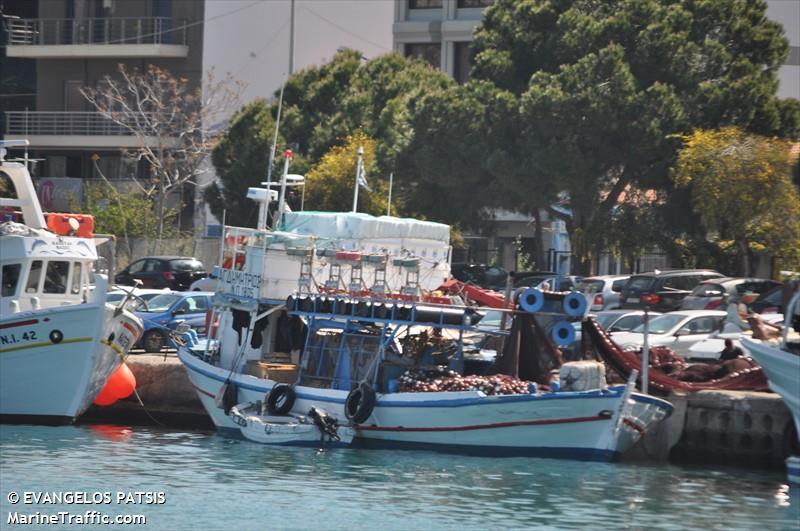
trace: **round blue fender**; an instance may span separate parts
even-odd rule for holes
[[[586,298],[582,293],[573,291],[565,296],[563,302],[563,309],[566,314],[571,317],[579,317],[583,316],[588,306]]]
[[[532,313],[540,311],[543,308],[545,301],[542,291],[537,288],[529,287],[524,290],[520,295],[519,299],[519,303],[522,309],[527,312]]]
[[[551,329],[551,337],[556,344],[560,346],[565,346],[569,345],[575,341],[576,334],[574,326],[569,321],[560,321]]]

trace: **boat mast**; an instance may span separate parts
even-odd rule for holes
[[[279,127],[281,116],[283,96],[286,82],[286,78],[284,77],[279,97],[279,103],[276,120],[274,135],[269,158],[267,177],[267,182],[261,184],[266,184],[267,188],[267,196],[265,212],[263,218],[259,215],[258,225],[258,229],[262,230],[266,228],[269,208],[268,207],[270,200],[271,178],[274,159],[278,137]],[[273,215],[273,221],[275,221],[275,217]]]

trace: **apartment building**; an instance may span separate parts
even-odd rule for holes
[[[191,0],[2,0],[5,45],[1,70],[25,72],[28,95],[9,98],[14,103],[4,105],[3,134],[5,139],[27,139],[32,143],[26,155],[35,161],[33,168],[43,206],[47,210],[68,210],[73,199],[81,197],[85,180],[98,179],[100,171],[109,179],[122,182],[134,176],[144,177],[147,170],[142,164],[131,163],[122,156],[122,149],[136,147],[139,141],[126,130],[104,118],[91,107],[80,92],[81,87],[100,87],[107,75],[116,76],[119,64],[142,70],[153,64],[187,80],[199,88],[202,78],[202,25],[205,3]],[[184,194],[183,203],[191,206],[193,191],[187,189],[172,197],[173,204],[178,204]],[[191,212],[186,212],[183,225],[191,227]]]

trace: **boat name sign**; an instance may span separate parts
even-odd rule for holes
[[[242,271],[227,269],[220,270],[220,280],[224,288],[225,292],[240,296],[256,298],[259,292],[259,287],[261,283],[261,275],[249,273]]]

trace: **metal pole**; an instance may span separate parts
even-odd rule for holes
[[[272,169],[274,161],[274,157],[277,143],[282,107],[282,102],[286,80],[285,77],[281,87],[279,99],[279,104],[276,121],[274,135],[268,164],[267,183],[271,182]],[[259,218],[259,224],[258,228],[262,229],[266,228],[269,209],[269,202],[271,185],[267,184],[267,199],[265,213],[263,221]]]
[[[355,184],[354,191],[354,196],[352,212],[357,212],[358,197],[361,175],[362,167],[363,147],[359,146],[357,153],[358,153],[358,158],[357,163]]]
[[[291,0],[290,30],[289,62],[289,70],[288,68],[289,75],[293,74],[294,68],[294,58],[295,36],[295,0]]]
[[[221,233],[219,251],[218,265],[222,268],[223,261],[224,249],[225,233],[226,213],[226,209],[223,210]]]
[[[390,173],[390,178],[388,194],[387,211],[387,216],[391,216],[391,199],[392,195],[393,177],[393,173]]]
[[[275,226],[272,228],[278,228],[282,221],[284,211],[286,187],[289,162],[292,157],[292,152],[290,149],[286,149],[284,153],[285,159],[284,167],[281,179],[281,186],[279,198],[278,209]]]
[[[649,316],[648,309],[645,307],[644,314],[644,334],[643,339],[642,362],[642,371],[641,376],[642,380],[641,389],[642,393],[647,394],[648,392],[649,376]]]

